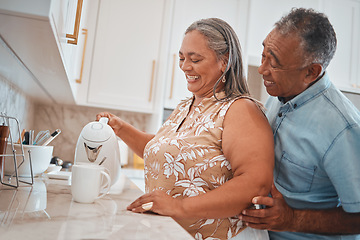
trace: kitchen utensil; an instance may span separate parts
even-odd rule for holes
[[[82,162],[87,163],[92,163],[98,166],[102,160],[106,157],[106,161],[103,162],[101,166],[104,166],[109,172],[111,180],[111,186],[119,179],[121,167],[120,162],[120,152],[118,142],[114,132],[112,128],[108,124],[108,118],[102,118],[98,121],[91,122],[84,126],[79,136],[75,152],[74,166],[78,163]]]
[[[46,146],[55,138],[61,133],[61,130],[60,129],[56,129],[50,136],[49,138],[45,140],[45,141],[42,145],[42,146]]]
[[[35,138],[33,144],[36,145],[42,145],[50,136],[50,131],[48,130],[44,131],[42,131],[38,132],[38,133]]]
[[[18,165],[18,173],[20,177],[31,177],[30,166],[28,151],[30,150],[31,152],[32,170],[34,175],[38,175],[44,172],[49,166],[52,156],[53,150],[53,146],[47,146],[27,145],[23,145],[24,155],[24,163],[19,166],[20,161],[22,158],[16,156],[16,160]],[[14,172],[14,161],[6,161],[5,168],[5,175],[12,175]],[[16,152],[21,152],[21,145],[17,144],[14,144],[14,149],[15,147]],[[7,144],[7,151],[12,153],[11,144]]]
[[[4,168],[4,160],[5,158],[6,157],[2,156],[6,154],[6,149],[8,138],[10,131],[9,127],[4,125],[3,125],[1,126],[0,127],[0,175],[1,173],[0,178],[3,178]]]
[[[109,192],[111,184],[111,180],[109,175],[105,172],[105,167],[89,163],[87,164],[74,165],[72,168],[71,186],[71,190],[74,201],[82,203],[92,203],[96,200],[104,196]],[[106,180],[103,184],[102,177],[103,175]]]

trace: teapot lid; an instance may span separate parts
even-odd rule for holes
[[[101,120],[88,123],[83,129],[81,133],[81,135],[85,140],[95,142],[103,142],[108,140],[114,132],[113,131],[111,127],[107,124],[108,122],[108,118],[101,118],[99,119]]]

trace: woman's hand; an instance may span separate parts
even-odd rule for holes
[[[109,119],[108,124],[114,131],[117,136],[119,136],[119,133],[124,123],[124,121],[118,117],[108,112],[101,112],[96,115],[96,119],[98,122],[100,118],[105,117]]]
[[[182,207],[182,200],[174,198],[168,195],[163,191],[157,190],[150,193],[143,195],[130,204],[127,208],[127,210],[138,213],[142,213],[147,211],[151,211],[158,214],[172,217],[177,218],[181,218],[183,214]],[[149,210],[147,206],[152,206]],[[145,206],[147,203],[151,203]]]

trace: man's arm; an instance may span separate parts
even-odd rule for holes
[[[253,198],[253,203],[256,204],[265,205],[266,209],[247,209],[243,211],[240,217],[247,226],[258,229],[267,229],[273,231],[282,231],[299,232],[319,234],[341,235],[348,234],[360,234],[360,213],[346,213],[341,207],[337,208],[322,210],[304,210],[294,209],[288,206],[280,192],[279,192],[273,184],[271,192],[273,197],[257,197]]]

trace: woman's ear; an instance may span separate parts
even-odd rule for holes
[[[313,63],[308,67],[308,71],[306,77],[305,76],[305,81],[307,84],[311,84],[312,82],[316,81],[321,74],[322,72],[322,65],[317,63]]]
[[[229,54],[227,53],[226,55],[221,58],[221,71],[224,72],[226,71],[227,66],[229,59]]]

